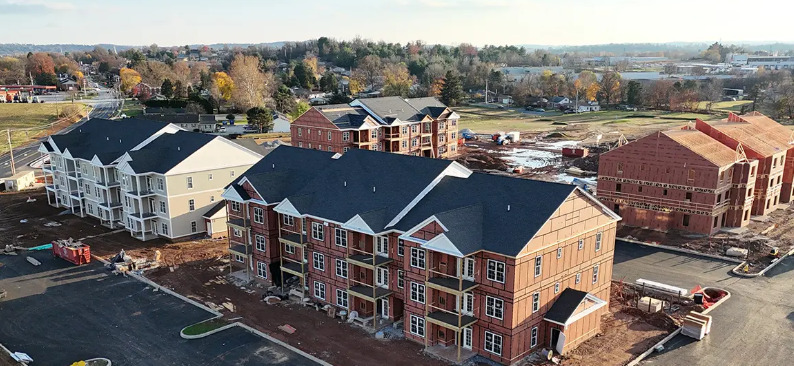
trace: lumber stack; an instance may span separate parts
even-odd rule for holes
[[[703,339],[710,331],[712,322],[712,318],[711,316],[692,311],[684,318],[682,326],[682,334],[698,340]]]

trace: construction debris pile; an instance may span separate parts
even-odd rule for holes
[[[153,259],[149,260],[145,258],[134,258],[126,254],[123,248],[119,253],[114,256],[106,266],[110,270],[115,274],[123,274],[125,275],[129,272],[139,273],[146,269],[158,268],[162,258],[159,250],[155,251],[155,255]]]

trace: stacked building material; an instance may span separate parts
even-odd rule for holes
[[[712,318],[711,316],[692,311],[685,318],[682,325],[682,334],[698,340],[703,339],[706,335],[710,333]]]

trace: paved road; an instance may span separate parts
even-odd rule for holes
[[[115,99],[111,89],[102,89],[99,96],[94,100],[86,100],[81,102],[93,105],[94,109],[89,113],[89,118],[111,118],[119,108],[120,100]],[[40,157],[38,150],[39,144],[35,143],[14,150],[15,163],[17,172],[34,170],[27,165]],[[0,178],[11,176],[10,161],[10,155],[6,154],[0,156]],[[66,133],[78,127],[88,119],[83,119],[59,132],[59,134]]]
[[[794,336],[794,259],[789,258],[762,277],[752,279],[733,276],[729,271],[735,264],[712,259],[681,254],[622,242],[617,242],[613,278],[631,281],[641,278],[652,280],[690,289],[696,285],[726,288],[733,297],[709,314],[715,318],[711,334],[699,342],[684,336],[677,336],[666,345],[667,350],[660,354],[655,354],[643,363],[649,365],[791,365],[791,347]]]
[[[47,251],[32,255],[43,263],[39,268],[27,263],[24,256],[4,256],[0,259],[4,264],[0,270],[0,288],[8,290],[8,298],[0,301],[0,342],[10,349],[28,353],[34,360],[34,365],[68,365],[81,359],[103,357],[110,358],[114,366],[192,365],[278,365],[317,366],[315,362],[279,345],[236,327],[198,340],[184,340],[179,335],[179,331],[185,326],[214,316],[209,313],[163,292],[155,292],[149,287],[131,278],[114,276],[97,264],[76,267],[60,259],[53,258]]]

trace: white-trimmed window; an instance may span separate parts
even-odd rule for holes
[[[233,229],[233,233],[235,237],[242,237],[242,231],[239,229],[235,227]]]
[[[255,237],[255,246],[257,250],[261,252],[265,252],[266,250],[266,241],[264,236],[262,235],[257,234]]]
[[[157,178],[157,186],[158,190],[163,191],[164,191],[164,179],[162,178]]]
[[[255,207],[253,210],[253,221],[256,223],[263,224],[264,222],[264,211],[263,209],[259,207]]]
[[[421,337],[425,337],[425,319],[421,317],[414,315],[410,315],[410,332],[415,335]]]
[[[299,138],[300,137],[302,136],[302,128],[299,127],[297,130]]]
[[[505,283],[505,264],[506,263],[490,259],[489,259],[487,263],[487,279],[493,281],[501,283]]]
[[[542,272],[542,261],[543,257],[538,255],[535,259],[534,268],[534,277],[538,277],[541,276]]]
[[[349,305],[349,300],[347,291],[341,289],[337,289],[336,292],[336,305],[347,309]]]
[[[560,283],[558,282],[556,282],[554,286],[554,292],[555,294],[559,293],[560,289]]]
[[[347,230],[340,228],[336,228],[335,231],[335,244],[338,246],[343,247],[347,247],[347,234],[348,234]]]
[[[209,181],[213,180],[213,175],[214,174],[210,173],[208,175],[208,180],[211,180]]]
[[[341,259],[336,259],[336,275],[339,277],[343,278],[347,278],[348,276],[348,264],[345,260]]]
[[[193,182],[192,177],[187,177],[187,187],[188,189],[192,189],[193,187]]]
[[[267,278],[267,264],[264,262],[258,261],[257,264],[257,276],[261,278]]]
[[[197,222],[195,221],[191,221],[191,233],[196,233],[197,231]]]
[[[191,199],[188,201],[189,205],[189,211],[194,211],[195,209],[195,200],[193,199]]]
[[[497,355],[501,355],[502,351],[502,342],[503,340],[501,335],[496,334],[489,331],[485,331],[484,349],[489,352]]]
[[[596,252],[600,250],[602,245],[602,239],[603,233],[599,231],[599,232],[596,233],[595,240],[595,250]]]
[[[168,235],[168,225],[166,223],[162,223],[162,234]]]
[[[534,313],[538,311],[539,311],[540,303],[540,293],[538,292],[536,292],[532,294],[532,312]]]
[[[295,246],[289,244],[285,244],[285,248],[284,249],[286,253],[291,254],[295,254]]]
[[[558,247],[560,248],[557,248],[557,259],[561,259],[562,257],[563,252],[563,248],[562,247]]]
[[[593,276],[592,283],[594,284],[598,282],[599,274],[599,266],[597,263],[593,268]]]
[[[235,253],[234,258],[235,256],[235,261],[242,263],[246,262],[245,261],[244,256],[239,254]]]
[[[425,285],[420,284],[415,282],[411,282],[411,288],[410,299],[413,301],[425,304]]]
[[[329,141],[332,140],[332,132],[330,131],[327,132],[327,137]]]
[[[486,296],[486,315],[490,317],[496,318],[501,320],[503,318],[504,304],[503,300],[496,297]]]
[[[314,295],[315,297],[320,299],[325,300],[326,293],[325,292],[325,284],[321,282],[315,281],[314,284]]]
[[[313,268],[322,271],[324,271],[325,267],[324,266],[324,254],[316,252],[314,252],[313,255]]]
[[[424,249],[416,248],[411,248],[411,259],[410,263],[412,267],[423,269],[425,269],[425,255],[426,253]]]
[[[538,340],[538,327],[533,327],[531,331],[531,339],[530,346],[533,347],[537,346]]]
[[[403,239],[398,239],[397,252],[398,256],[404,256],[404,243]]]
[[[584,239],[579,239],[578,242],[578,250],[583,250],[584,246]]]
[[[166,202],[164,201],[160,201],[160,212],[162,213],[166,213]]]
[[[579,284],[581,281],[581,273],[577,273],[575,277],[575,284]]]
[[[239,212],[241,208],[240,207],[240,202],[231,201],[231,210],[237,212]]]
[[[402,270],[398,270],[397,273],[397,287],[402,289],[403,287],[404,289],[404,282],[405,272]]]
[[[319,241],[323,241],[324,240],[324,236],[323,223],[313,222],[312,225],[312,238]]]
[[[343,153],[344,153],[348,152],[350,148],[348,147],[344,147],[343,149]]]
[[[346,132],[348,131],[342,133],[342,140],[345,141],[349,141],[350,136],[350,132]]]
[[[293,226],[294,224],[294,217],[290,215],[285,215],[282,215],[283,221],[283,225],[289,226]]]

